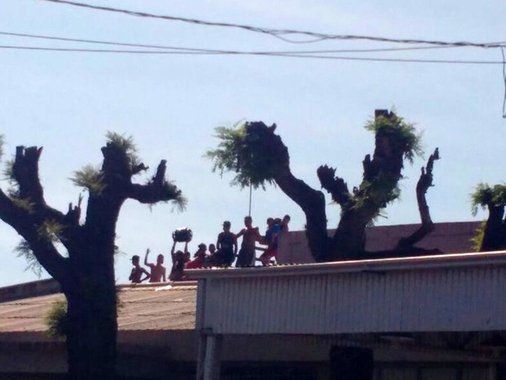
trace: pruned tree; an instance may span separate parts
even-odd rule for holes
[[[131,182],[134,176],[149,169],[138,160],[132,138],[108,132],[106,145],[102,149],[103,160],[101,168],[94,169],[90,166],[76,172],[73,179],[74,183],[88,190],[88,198],[84,222],[81,221],[81,196],[76,206],[70,203],[67,212],[60,212],[46,203],[38,169],[42,148],[18,146],[14,159],[9,166],[8,173],[14,186],[9,192],[0,191],[0,218],[15,229],[38,261],[60,285],[67,301],[67,314],[65,327],[68,356],[69,374],[71,379],[113,379],[115,371],[117,324],[116,317],[117,309],[114,264],[116,222],[122,205],[126,199],[133,199],[145,204],[170,201],[183,205],[184,199],[180,190],[165,178],[166,160],[160,162],[154,176],[143,184]]]
[[[478,206],[488,210],[488,217],[482,226],[476,240],[477,250],[481,252],[486,251],[502,250],[506,249],[506,217],[505,213],[506,203],[506,184],[499,184],[492,187],[487,184],[481,183],[477,185],[475,192],[472,195],[472,200],[473,214],[477,214]]]
[[[312,188],[303,181],[295,177],[291,171],[288,149],[276,133],[276,125],[268,126],[261,122],[250,122],[231,128],[220,127],[215,130],[220,141],[216,149],[207,152],[206,156],[214,162],[213,170],[223,171],[236,171],[231,184],[242,186],[264,187],[266,183],[275,183],[288,196],[301,207],[306,217],[306,233],[310,250],[316,261],[327,261],[376,257],[396,255],[420,254],[425,250],[415,249],[415,244],[434,229],[425,195],[433,180],[433,169],[434,161],[440,158],[437,148],[429,159],[426,167],[422,168],[416,191],[422,226],[410,236],[402,239],[393,251],[385,252],[365,252],[366,228],[380,213],[389,204],[399,197],[400,191],[398,184],[402,177],[402,171],[405,159],[412,162],[415,156],[421,153],[419,136],[415,132],[414,127],[392,112],[377,109],[375,119],[367,124],[366,128],[375,134],[375,149],[373,155],[366,155],[363,161],[363,178],[360,185],[350,190],[345,180],[335,175],[337,170],[324,164],[316,170],[321,186],[341,208],[340,222],[332,236],[328,236],[325,197],[323,192]]]

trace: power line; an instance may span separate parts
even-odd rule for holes
[[[0,49],[23,50],[60,52],[95,53],[130,54],[153,55],[235,55],[275,57],[288,58],[298,58],[328,60],[361,61],[376,62],[409,63],[453,64],[480,65],[502,65],[504,61],[455,60],[417,59],[365,57],[339,56],[330,56],[310,54],[294,54],[282,53],[260,52],[234,51],[206,50],[197,51],[157,50],[122,50],[100,49],[65,48],[9,45],[0,45]]]
[[[99,40],[83,39],[65,37],[11,32],[0,31],[0,35],[15,37],[39,39],[63,41],[66,42],[72,42],[118,46],[160,49],[198,51],[208,51],[209,49],[179,47],[163,45],[145,44],[108,41]],[[381,52],[415,51],[420,50],[448,49],[451,48],[461,48],[465,46],[415,46],[413,47],[407,47],[395,48],[391,47],[387,48],[357,49],[339,49],[317,50],[282,51],[271,51],[267,53],[280,54],[322,54],[345,53]],[[228,50],[215,50],[215,51],[226,52]],[[502,42],[506,45],[506,42]]]
[[[412,39],[399,39],[373,36],[328,34],[316,32],[288,29],[277,29],[260,27],[249,25],[232,23],[214,22],[197,19],[187,18],[165,15],[161,15],[150,13],[96,5],[66,0],[41,0],[49,2],[69,5],[84,8],[124,14],[131,16],[181,22],[197,25],[240,29],[252,32],[264,34],[281,39],[286,42],[295,43],[312,43],[327,40],[365,40],[375,42],[383,42],[407,44],[421,44],[441,46],[469,47],[486,48],[500,48],[506,46],[504,43],[489,42],[483,43],[464,41],[447,41]],[[288,37],[300,36],[311,39],[301,41],[293,40]]]
[[[502,108],[503,114],[503,118],[506,118],[506,56],[504,48],[501,48],[502,59],[503,67],[502,66],[503,72],[503,78],[505,90],[503,102],[503,110]]]

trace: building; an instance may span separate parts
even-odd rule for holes
[[[506,304],[502,300],[502,292],[506,285],[506,252],[488,253],[458,253],[437,256],[281,266],[266,268],[196,270],[187,273],[197,281],[171,285],[161,284],[134,286],[119,286],[120,296],[118,347],[119,351],[118,372],[126,378],[159,379],[192,379],[197,371],[199,379],[294,379],[315,380],[337,378],[338,372],[359,362],[372,364],[375,380],[501,380],[506,378],[503,368],[506,349]],[[55,300],[61,298],[51,281],[0,289],[0,379],[60,378],[65,369],[65,349],[62,341],[46,337],[43,318]],[[449,224],[438,228],[446,234],[431,236],[448,242],[453,239],[458,252],[463,252],[462,244],[468,244],[474,229],[467,224]],[[410,227],[402,226],[397,230],[402,236]],[[382,233],[394,236],[394,231],[386,229]],[[300,239],[291,242],[301,245]]]

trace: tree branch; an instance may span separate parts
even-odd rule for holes
[[[433,186],[433,169],[434,161],[440,159],[438,147],[436,148],[433,154],[430,156],[426,167],[421,167],[421,174],[416,187],[417,202],[421,220],[421,226],[414,232],[410,236],[400,239],[397,245],[397,249],[408,249],[421,240],[434,230],[434,225],[431,219],[430,212],[426,198],[426,193],[429,188]]]
[[[18,205],[0,189],[0,218],[16,230],[28,243],[35,256],[39,262],[48,272],[52,276],[59,281],[64,281],[69,280],[68,270],[66,261],[58,252],[52,243],[39,234],[38,228],[41,224],[40,219],[30,210]]]
[[[19,188],[19,199],[27,199],[32,203],[40,205],[44,204],[43,193],[43,189],[40,183],[38,171],[38,162],[43,148],[34,146],[26,148],[23,146],[18,146],[16,149],[16,154],[12,174],[14,179],[17,183]]]
[[[334,201],[343,207],[348,207],[352,199],[352,197],[348,189],[346,182],[341,178],[335,176],[336,169],[329,167],[326,165],[321,165],[317,170],[317,174],[320,181],[321,186],[329,193]]]
[[[140,203],[151,204],[161,201],[181,200],[182,194],[180,190],[174,185],[165,180],[166,166],[166,160],[161,160],[157,168],[155,176],[145,185],[135,184],[131,184],[130,188],[127,194],[127,197],[139,201]]]

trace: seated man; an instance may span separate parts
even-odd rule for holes
[[[195,254],[193,260],[186,263],[185,265],[185,269],[192,269],[203,268],[206,264],[207,255],[206,254],[206,244],[202,243],[198,245],[198,250]]]

